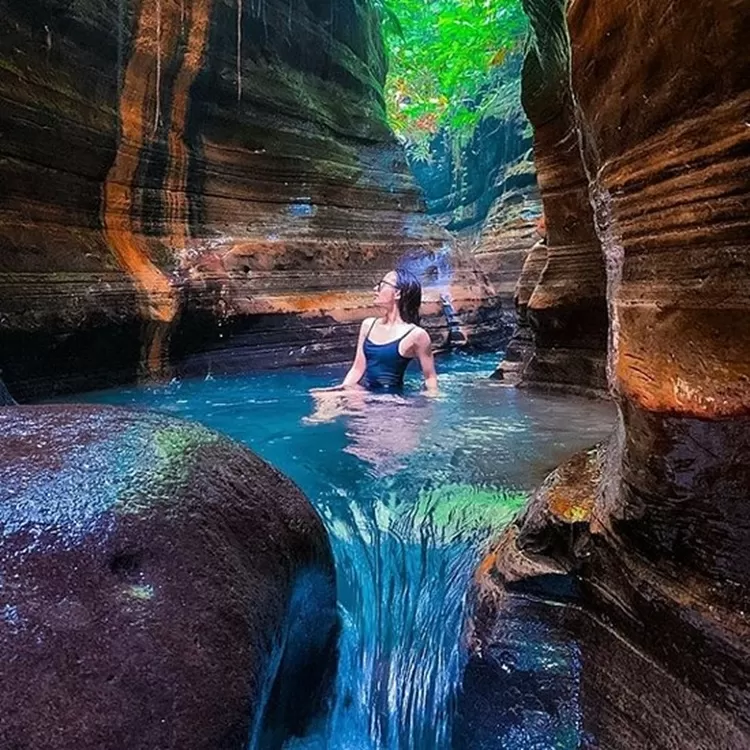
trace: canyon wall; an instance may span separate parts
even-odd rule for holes
[[[527,255],[536,239],[535,224],[542,211],[531,152],[533,142],[524,116],[511,116],[506,119],[487,117],[481,121],[469,143],[457,152],[453,139],[459,137],[446,131],[436,135],[429,147],[429,158],[416,154],[414,147],[407,151],[413,173],[425,196],[426,209],[430,216],[453,235],[460,264],[479,274],[485,283],[485,305],[496,312],[491,321],[496,328],[494,336],[477,336],[476,326],[470,341],[476,345],[497,349],[506,345],[517,323],[514,297],[517,283]],[[507,76],[520,76],[520,66],[507,64]]]
[[[0,0],[0,341],[0,366],[10,391],[20,399],[132,380],[349,358],[360,319],[371,311],[371,285],[403,256],[415,256],[420,267],[453,266],[451,236],[427,220],[401,150],[385,124],[382,89],[386,66],[378,19],[366,0],[286,2],[281,0],[87,0],[75,4],[58,0]],[[484,281],[470,268],[444,279],[468,328],[491,332],[493,312]],[[439,344],[443,334],[437,288],[427,291],[426,318]]]
[[[511,373],[525,385],[589,395],[604,395],[606,391],[607,318],[605,269],[600,243],[595,230],[593,212],[590,206],[585,168],[580,154],[573,93],[569,85],[571,64],[569,43],[564,25],[566,1],[524,0],[524,7],[531,21],[531,33],[522,76],[522,95],[524,108],[534,129],[534,160],[547,230],[546,259],[540,264],[538,255],[528,259],[524,285],[532,284],[532,290],[522,315],[520,336],[523,348],[531,348],[520,374],[517,369],[519,357],[512,346],[510,361],[497,374],[505,379]]]
[[[750,58],[744,41],[750,31],[749,0],[711,0],[698,6],[617,0],[574,0],[547,37],[551,49],[570,38],[570,165],[560,173],[565,182],[585,178],[586,200],[561,201],[577,222],[588,226],[593,214],[606,269],[609,328],[608,382],[620,414],[613,439],[557,470],[535,496],[527,511],[505,534],[478,573],[484,638],[501,638],[503,623],[521,612],[570,631],[580,650],[583,723],[601,748],[720,748],[737,749],[750,747],[750,505],[750,125]],[[537,26],[551,20],[550,0],[534,0]],[[559,215],[547,211],[551,264]],[[538,162],[544,197],[545,165]],[[577,606],[560,608],[573,597]]]

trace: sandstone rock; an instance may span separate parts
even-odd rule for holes
[[[431,159],[428,163],[412,157],[411,163],[416,179],[424,191],[428,214],[455,236],[454,269],[448,288],[442,289],[452,297],[470,347],[495,350],[506,346],[516,321],[513,300],[514,289],[526,256],[533,243],[534,222],[541,211],[533,163],[530,157],[530,140],[523,130],[526,123],[516,118],[500,121],[490,117],[480,123],[473,139],[461,153],[459,166],[455,162],[455,155],[448,136],[442,133],[435,138],[431,148]],[[517,74],[510,65],[510,75]]]
[[[371,312],[371,285],[403,255],[450,249],[451,236],[426,220],[403,154],[385,123],[382,90],[385,62],[378,20],[371,6],[359,0],[302,1],[292,8],[287,1],[163,0],[152,2],[85,0],[78,2],[0,0],[0,184],[0,361],[8,385],[21,398],[148,377],[349,358],[360,320]]]
[[[575,130],[606,265],[610,322],[609,385],[619,406],[619,424],[595,484],[582,471],[569,473],[572,483],[549,480],[567,493],[588,494],[589,518],[575,532],[586,544],[564,547],[565,527],[547,505],[535,505],[506,544],[514,550],[485,561],[483,578],[493,595],[483,597],[500,619],[487,618],[490,630],[501,628],[509,589],[501,570],[524,571],[514,554],[558,563],[581,592],[571,623],[582,653],[581,700],[584,721],[604,748],[646,748],[737,749],[750,747],[750,513],[747,502],[750,474],[750,231],[748,220],[750,133],[745,116],[750,98],[750,57],[741,41],[750,29],[749,1],[711,2],[697,7],[647,2],[576,0],[569,8],[566,28],[561,22],[547,35],[552,53],[568,34],[572,47],[570,74]],[[512,596],[538,595],[546,579],[531,570],[515,587]],[[533,616],[557,620],[542,603]],[[550,586],[546,589],[547,601],[561,603]]]
[[[314,510],[291,483],[240,446],[200,426],[149,413],[98,407],[10,407],[0,411],[0,642],[2,649],[0,712],[0,747],[59,750],[244,749],[252,736],[264,747],[276,747],[284,736],[300,730],[322,699],[326,672],[332,670],[337,628],[334,568],[326,533]]]
[[[617,748],[745,748],[750,740],[750,726],[746,723],[750,669],[749,628],[742,591],[730,581],[710,582],[685,565],[678,546],[660,550],[658,542],[650,547],[633,541],[633,531],[677,545],[682,535],[678,522],[669,528],[650,517],[627,522],[609,517],[602,506],[602,491],[612,479],[611,461],[617,449],[612,447],[607,458],[601,448],[576,456],[553,473],[535,495],[525,513],[507,529],[477,570],[472,640],[476,653],[502,649],[507,658],[523,660],[525,645],[512,637],[521,622],[543,628],[549,643],[565,640],[572,642],[582,661],[577,700],[585,736],[596,738],[592,747]],[[683,526],[695,526],[695,520],[687,516]]]
[[[472,249],[477,261],[496,291],[499,303],[506,308],[513,309],[516,288],[528,255],[536,240],[535,223],[541,210],[541,205],[535,188],[526,186],[510,189],[494,202],[486,219],[483,224]]]
[[[547,261],[547,246],[545,240],[540,240],[533,245],[526,255],[521,272],[515,287],[513,300],[516,312],[516,321],[512,337],[506,349],[505,356],[491,377],[503,381],[509,385],[517,385],[523,382],[524,373],[535,352],[534,338],[528,314],[528,302],[536,286]]]
[[[426,147],[407,146],[407,155],[416,180],[423,192],[427,211],[437,222],[459,236],[475,240],[495,202],[511,189],[522,188],[533,195],[535,184],[534,168],[530,160],[531,139],[527,129],[528,124],[522,115],[513,113],[503,120],[488,114],[477,125],[469,142],[461,148],[458,144],[465,138],[465,134],[442,130],[434,135]],[[521,55],[515,55],[503,67],[507,78],[488,81],[488,88],[494,85],[501,86],[509,80],[520,80]]]
[[[534,128],[534,160],[548,232],[547,261],[528,302],[527,313],[533,336],[533,353],[523,370],[522,382],[551,389],[593,395],[605,395],[606,388],[607,321],[604,262],[595,228],[584,167],[579,149],[573,98],[569,87],[570,53],[564,26],[565,2],[561,0],[524,0],[524,7],[530,18],[534,41],[529,47],[522,78],[524,108]]]

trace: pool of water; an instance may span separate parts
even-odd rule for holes
[[[311,395],[309,389],[339,383],[344,371],[333,367],[280,371],[112,390],[84,395],[85,401],[156,409],[201,422],[242,442],[294,480],[318,509],[330,532],[338,571],[339,604],[344,627],[336,691],[330,711],[311,736],[289,743],[290,748],[345,750],[420,750],[554,747],[573,750],[579,743],[575,696],[577,657],[570,644],[551,644],[538,636],[528,650],[536,671],[561,687],[563,698],[532,714],[517,711],[483,729],[453,731],[466,665],[464,637],[467,590],[475,564],[489,540],[503,528],[550,469],[574,452],[596,442],[609,433],[615,415],[610,404],[517,391],[488,379],[498,357],[455,355],[438,361],[441,395],[431,399],[418,391],[418,374],[411,373],[405,395]],[[492,705],[492,679],[484,678],[487,701]]]

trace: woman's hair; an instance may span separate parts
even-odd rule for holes
[[[420,282],[414,274],[403,268],[396,268],[397,281],[396,285],[401,294],[398,300],[398,306],[401,317],[404,321],[412,324],[419,325],[420,320],[419,311],[421,305],[422,293]]]

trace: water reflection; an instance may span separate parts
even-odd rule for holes
[[[311,395],[314,400],[314,411],[302,420],[304,424],[311,425],[342,420],[346,431],[347,442],[343,450],[368,464],[372,473],[377,476],[393,474],[406,467],[406,457],[414,453],[431,421],[434,408],[434,398],[421,394],[413,394],[407,397],[397,394],[373,393],[360,388],[343,390],[312,390]]]

